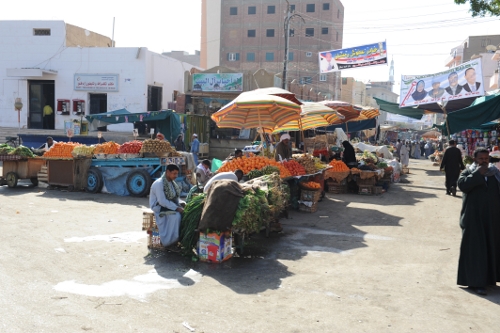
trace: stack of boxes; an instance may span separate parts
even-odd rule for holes
[[[299,206],[299,210],[301,211],[313,213],[317,211],[318,207],[318,201],[320,200],[321,196],[321,191],[319,190],[314,191],[306,190],[301,190],[301,198]]]

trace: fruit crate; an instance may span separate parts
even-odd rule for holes
[[[340,185],[338,184],[333,184],[329,183],[328,186],[328,191],[329,193],[338,194],[343,194],[347,193],[347,184]]]
[[[374,186],[376,183],[376,178],[375,177],[364,179],[358,178],[356,182],[358,186]]]
[[[371,185],[358,185],[359,187],[359,191],[358,193],[362,195],[372,195],[373,193],[373,186]]]
[[[307,205],[301,204],[299,206],[299,211],[305,212],[312,213],[316,212],[318,209],[318,204],[316,201],[311,207],[305,206]]]
[[[318,202],[321,196],[321,191],[318,190],[314,191],[302,190],[301,193],[301,200],[303,201],[307,201]]]

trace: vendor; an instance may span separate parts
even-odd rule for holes
[[[207,193],[212,183],[217,180],[230,180],[238,182],[243,178],[243,171],[238,169],[233,172],[222,172],[215,175],[205,184],[203,191],[205,193]]]
[[[177,251],[176,244],[179,238],[179,232],[181,220],[181,215],[184,211],[184,202],[180,200],[181,188],[175,181],[179,172],[178,166],[171,164],[166,167],[165,173],[151,185],[149,203],[151,208],[155,214],[156,223],[158,227],[161,243],[165,248],[170,246],[170,250]]]
[[[288,134],[282,134],[280,138],[280,142],[276,145],[275,150],[275,159],[276,161],[280,161],[280,157],[284,160],[290,159],[292,156],[292,151],[289,144],[290,142],[290,135]]]
[[[349,166],[350,162],[352,166],[352,164],[357,163],[357,162],[354,149],[350,142],[346,140],[342,144],[344,148],[342,160],[345,164]]]
[[[203,160],[196,168],[195,173],[198,184],[205,186],[208,181],[212,176],[212,174],[210,170],[211,168],[211,162],[208,160]]]
[[[50,136],[46,138],[46,143],[39,147],[39,149],[44,150],[42,151],[47,151],[51,149],[56,142],[57,141],[54,141],[52,137],[51,138]]]
[[[243,157],[243,153],[242,150],[238,149],[236,149],[234,153],[234,157],[232,154],[227,157],[223,164],[229,161],[236,159],[241,158]]]

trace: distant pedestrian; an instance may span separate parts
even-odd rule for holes
[[[402,144],[401,148],[400,149],[400,163],[405,167],[409,165],[409,151],[406,144]]]
[[[182,134],[179,134],[175,142],[175,149],[178,151],[185,151],[185,145],[182,136]]]
[[[426,142],[422,140],[421,139],[420,146],[420,154],[421,156],[425,156],[425,146]]]
[[[474,163],[461,173],[457,184],[463,193],[462,207],[460,219],[460,225],[462,232],[458,270],[457,284],[467,286],[478,294],[487,295],[486,287],[500,282],[500,200],[500,171],[489,164],[489,151],[483,148],[478,148],[474,153]]]
[[[196,167],[198,164],[198,163],[199,143],[198,136],[197,134],[193,134],[192,137],[191,147],[190,151],[192,154],[194,161]]]
[[[400,139],[397,140],[396,149],[396,155],[399,159],[400,157],[400,152],[402,144],[402,143]]]
[[[453,194],[453,196],[456,196],[456,192],[457,182],[461,171],[465,169],[464,163],[463,163],[461,151],[456,147],[456,140],[449,140],[449,146],[446,150],[442,159],[440,169],[445,171],[445,178],[446,194],[448,195]]]

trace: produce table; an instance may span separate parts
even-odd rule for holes
[[[38,184],[37,174],[40,170],[45,164],[45,160],[36,158],[20,159],[11,159],[3,159],[3,172],[2,176],[3,180],[7,183],[8,187],[12,188],[16,187],[19,179],[30,179],[33,184],[36,185]]]

